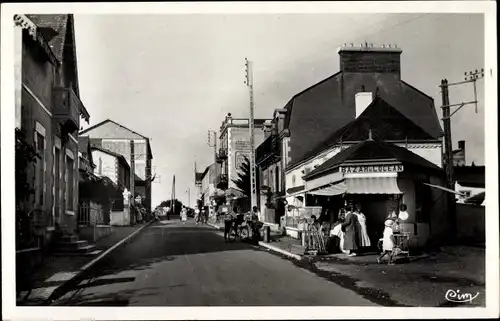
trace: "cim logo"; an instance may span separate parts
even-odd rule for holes
[[[472,302],[474,299],[478,297],[479,293],[478,291],[475,295],[465,292],[460,292],[460,290],[450,290],[452,289],[448,290],[447,291],[445,295],[445,299],[451,302],[462,303],[468,302]]]

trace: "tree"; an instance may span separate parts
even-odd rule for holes
[[[177,199],[175,199],[175,214],[180,214],[183,204],[182,202]],[[162,201],[159,206],[162,207],[168,207],[172,209],[171,202],[172,204],[171,200],[165,200],[167,201]]]
[[[21,247],[29,246],[32,241],[30,238],[30,223],[28,210],[25,205],[35,190],[28,181],[28,169],[35,164],[40,155],[37,154],[35,147],[30,144],[26,141],[26,135],[24,131],[16,128],[15,133],[15,189],[16,211],[16,222],[18,242],[18,246]]]
[[[236,185],[238,189],[242,192],[248,197],[250,197],[251,193],[250,184],[251,180],[250,175],[250,161],[248,157],[244,156],[244,160],[238,171],[238,178],[232,180]],[[256,176],[256,184],[258,187],[259,181],[258,175],[256,175]]]

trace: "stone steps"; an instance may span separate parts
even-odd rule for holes
[[[86,240],[80,240],[78,235],[73,234],[63,229],[62,231],[63,233],[59,240],[56,243],[55,249],[53,255],[60,256],[82,256],[97,255],[102,251],[97,250],[95,245],[90,243]]]

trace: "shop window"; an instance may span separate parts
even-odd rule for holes
[[[36,142],[37,152],[40,158],[36,164],[36,174],[35,178],[36,182],[36,202],[40,205],[44,205],[44,194],[45,179],[44,174],[45,170],[44,170],[46,158],[45,160],[45,138],[41,133],[36,132]]]

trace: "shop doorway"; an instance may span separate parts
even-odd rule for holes
[[[384,228],[384,223],[387,218],[392,212],[394,209],[397,214],[398,198],[385,194],[367,194],[363,195],[351,195],[352,204],[361,204],[361,210],[366,217],[366,222],[367,232],[371,242],[372,246],[376,245],[378,240],[382,237]]]

